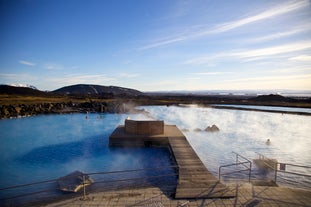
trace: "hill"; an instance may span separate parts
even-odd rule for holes
[[[251,101],[260,102],[297,102],[298,100],[292,98],[286,97],[279,95],[272,94],[268,95],[261,95],[254,98],[250,98],[249,100]]]
[[[34,88],[26,87],[16,86],[4,85],[0,85],[0,94],[15,95],[26,95],[41,96],[45,96],[49,94],[46,92],[41,91]]]
[[[76,85],[66,86],[56,90],[52,91],[53,93],[63,95],[76,95],[83,96],[87,95],[94,96],[101,96],[105,95],[105,96],[109,95],[114,96],[134,96],[143,95],[143,93],[137,90],[126,88],[114,86],[106,86],[87,84],[78,84]]]

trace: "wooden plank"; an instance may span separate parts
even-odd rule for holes
[[[178,166],[178,181],[176,189],[175,198],[185,198],[189,199],[194,198],[212,198],[233,197],[235,194],[224,185],[217,180],[208,170],[198,156],[181,131],[174,125],[164,125],[164,133],[161,135],[140,135],[126,134],[123,126],[118,127],[112,134],[110,137],[110,146],[117,145],[131,146],[131,145],[144,146],[148,142],[152,142],[152,144],[157,144],[169,146]]]
[[[179,169],[179,175],[178,182],[176,190],[175,198],[200,198],[231,197],[235,196],[233,192],[228,190],[226,186],[222,184],[209,172],[195,152],[185,137],[178,139],[169,137],[168,140]]]

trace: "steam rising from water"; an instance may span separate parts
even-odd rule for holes
[[[153,148],[109,148],[109,136],[118,125],[123,124],[127,114],[88,114],[86,119],[86,114],[74,114],[70,115],[47,115],[18,119],[0,120],[1,141],[0,150],[0,188],[15,185],[40,181],[42,180],[55,179],[77,170],[85,172],[104,172],[120,170],[150,168],[171,165],[170,160],[169,151],[165,148],[161,149]],[[131,114],[132,119],[151,119],[141,114]],[[149,162],[151,158],[154,162]]]
[[[1,178],[0,183],[2,187],[56,178],[67,174],[75,170],[90,172],[148,168],[160,166],[171,165],[169,153],[166,149],[149,148],[113,149],[108,147],[108,139],[113,130],[119,125],[124,123],[124,119],[128,116],[137,120],[148,120],[152,118],[162,120],[167,124],[177,125],[179,129],[189,129],[183,132],[203,162],[211,172],[217,175],[219,165],[234,163],[233,151],[251,159],[256,157],[255,151],[276,159],[280,162],[286,162],[295,164],[310,165],[311,155],[310,149],[311,141],[310,130],[311,116],[307,116],[260,112],[206,108],[197,107],[155,106],[141,107],[150,114],[89,114],[87,120],[83,114],[63,115],[49,115],[0,121],[1,140],[0,151],[0,174]],[[214,123],[220,128],[219,132],[212,133],[203,131],[197,132],[193,130],[199,128],[203,130]],[[267,139],[271,139],[271,145],[266,144]]]
[[[217,109],[211,108],[189,107],[165,106],[157,107],[145,106],[144,109],[157,119],[165,120],[166,124],[175,124],[181,129],[188,129],[189,131],[183,132],[202,160],[210,170],[216,173],[220,165],[232,163],[234,160],[231,152],[234,151],[249,158],[256,158],[255,152],[259,152],[267,156],[277,159],[279,162],[292,163],[304,165],[311,165],[311,154],[310,150],[311,142],[310,127],[311,120],[310,116],[293,115],[277,113],[272,113],[249,111]],[[199,128],[203,130],[212,124],[216,124],[221,131],[212,133],[203,131],[195,133],[194,129]],[[265,144],[267,139],[272,140],[270,145]]]

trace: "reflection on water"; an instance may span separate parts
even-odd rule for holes
[[[0,187],[4,187],[43,180],[58,178],[76,170],[87,172],[107,171],[148,168],[171,165],[169,152],[164,148],[108,148],[109,136],[116,126],[123,123],[128,114],[104,114],[100,117],[96,114],[90,114],[87,120],[83,114],[72,114],[70,115],[45,115],[18,119],[0,120],[1,137],[0,154],[0,177]],[[225,164],[229,164],[235,161],[234,155],[230,152],[234,151],[250,159],[255,158],[258,152],[282,162],[304,165],[310,165],[311,155],[310,149],[311,141],[310,130],[311,116],[306,116],[247,111],[193,107],[159,106],[147,106],[142,108],[149,112],[148,116],[141,114],[134,114],[130,115],[132,119],[148,119],[152,118],[164,120],[166,124],[175,124],[181,129],[188,129],[183,132],[205,165],[214,175],[218,177],[218,166]],[[220,128],[220,132],[210,133],[204,131],[206,127],[215,124]],[[253,176],[263,176],[256,168],[253,172]],[[270,145],[266,144],[266,139],[270,139]],[[306,182],[302,178],[297,182]],[[203,131],[194,131],[198,128]]]

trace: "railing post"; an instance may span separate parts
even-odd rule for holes
[[[221,169],[221,165],[219,168],[219,180],[220,182],[221,173],[220,175]]]
[[[86,195],[85,182],[85,174],[83,174],[83,199],[85,200],[86,199]]]
[[[81,200],[85,201],[86,200],[88,199],[86,195],[86,184],[85,186],[86,182],[85,175],[83,172],[83,196]]]
[[[277,180],[277,175],[278,167],[278,163],[276,163],[274,167],[275,172],[275,176],[274,181],[276,184]]]
[[[249,174],[249,182],[251,182],[251,174],[252,164],[253,163],[249,162],[250,163]]]

